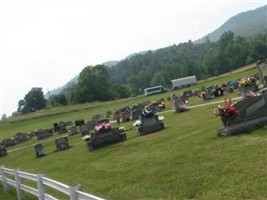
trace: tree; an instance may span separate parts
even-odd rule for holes
[[[1,120],[4,121],[7,119],[7,115],[4,113],[2,116]]]
[[[104,101],[110,99],[111,99],[111,94],[109,91],[109,85],[110,75],[108,71],[104,65],[97,65],[95,66],[88,66],[83,69],[79,76],[78,83],[76,89],[74,93],[74,98],[75,102],[80,103],[90,102],[95,101]]]
[[[58,105],[67,105],[68,103],[66,96],[63,94],[59,94],[57,95],[52,95],[51,98],[51,102],[53,102],[53,104]]]
[[[36,88],[32,88],[25,96],[24,99],[19,101],[18,106],[18,110],[17,108],[18,114],[24,114],[32,112],[39,110],[40,110],[46,107],[46,103],[47,103],[44,97],[43,93],[42,88],[34,87]]]

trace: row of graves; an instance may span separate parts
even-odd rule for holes
[[[239,80],[240,90],[243,96],[242,100],[235,102],[230,99],[225,99],[223,106],[219,105],[214,111],[214,116],[219,116],[222,122],[223,127],[217,130],[218,136],[227,136],[234,135],[251,132],[251,131],[267,126],[267,60],[264,59],[257,62],[257,68],[260,79],[261,86],[256,86],[256,78],[254,77],[243,78]],[[259,91],[257,95],[255,92],[260,88],[263,89]]]
[[[13,137],[4,139],[2,140],[0,140],[0,157],[7,156],[7,148],[27,141],[32,139],[34,135],[33,133],[25,133],[20,132],[16,133]]]

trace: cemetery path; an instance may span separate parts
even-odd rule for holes
[[[189,109],[205,106],[216,104],[222,103],[225,101],[223,100],[219,100],[221,101],[217,101],[206,103],[190,106],[189,105]],[[31,144],[31,145],[24,146],[19,148],[11,149],[13,150],[8,150],[7,153],[13,152],[16,151],[27,148],[34,147],[35,144]],[[49,142],[49,141],[57,139],[57,138],[55,138],[51,139],[43,140],[42,143]],[[173,108],[172,110],[169,110],[165,111],[159,113],[162,114],[170,112],[174,112]],[[231,99],[233,100],[238,100],[242,98],[243,97],[237,97],[235,98]],[[66,135],[62,135],[59,137],[58,138],[59,138],[63,136],[68,136],[67,133]],[[116,123],[116,121],[112,121],[109,123]],[[85,142],[81,140],[81,143],[83,143]]]

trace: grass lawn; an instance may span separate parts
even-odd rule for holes
[[[52,137],[42,140],[33,139],[27,142],[8,148],[8,156],[1,158],[1,165],[10,168],[17,168],[30,173],[43,173],[48,177],[68,185],[75,185],[80,184],[84,191],[106,199],[122,200],[139,199],[228,199],[267,199],[267,126],[250,133],[228,137],[217,137],[217,129],[222,127],[222,123],[219,118],[213,118],[213,109],[217,107],[217,103],[193,108],[183,113],[173,113],[171,102],[166,102],[167,108],[165,112],[158,114],[165,117],[165,129],[155,133],[139,137],[137,135],[137,128],[132,125],[134,121],[122,123],[121,126],[132,129],[127,132],[127,140],[123,142],[101,148],[89,153],[86,144],[79,135],[69,136],[69,142],[73,147],[68,150],[60,152],[55,152],[54,138],[61,136],[56,134]],[[152,101],[161,98],[162,94],[149,97],[138,97],[90,107],[54,115],[45,115],[41,118],[24,119],[20,121],[6,122],[1,124],[1,136],[8,136],[19,130],[26,131],[47,127],[51,127],[54,122],[81,119],[89,120],[94,113],[101,113],[128,105],[134,105],[148,99]],[[253,69],[242,73],[232,74],[228,77],[224,77],[203,84],[209,85],[222,83],[227,80],[235,80],[239,75],[254,74]],[[237,92],[210,101],[204,102],[195,97],[190,97],[190,105],[195,105],[214,102],[228,98],[238,97]],[[36,158],[33,145],[38,142],[42,143],[47,155],[41,158]],[[0,185],[0,198],[11,199],[15,194],[15,190],[4,194]],[[163,94],[165,98],[170,95],[173,91]],[[35,199],[30,196],[26,199]],[[118,125],[112,124],[113,128]],[[197,84],[196,88],[201,87]]]

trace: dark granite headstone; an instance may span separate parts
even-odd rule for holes
[[[77,130],[77,127],[75,126],[71,126],[73,127],[70,127],[69,131],[69,135],[75,135],[79,133]]]
[[[37,139],[39,140],[40,139],[44,139],[52,136],[53,134],[52,130],[48,129],[44,129],[46,130],[38,130],[36,134],[37,134]]]
[[[125,122],[130,121],[130,113],[128,112],[122,112],[121,115],[122,122]]]
[[[59,126],[58,131],[59,134],[62,134],[67,132],[66,123],[62,121],[60,121],[58,125]]]
[[[76,120],[75,122],[75,126],[79,126],[86,123],[84,121],[83,119],[79,119],[81,120]]]
[[[13,139],[3,139],[2,142],[4,143],[5,147],[8,147],[16,145],[16,141]]]
[[[97,123],[97,120],[91,120],[87,122],[87,125],[89,130],[93,130]]]
[[[43,147],[42,144],[38,143],[39,144],[35,144],[34,146],[36,157],[41,157],[45,155],[45,152]]]
[[[55,139],[56,149],[58,151],[62,151],[70,148],[69,144],[68,139],[67,137],[63,137]]]
[[[194,95],[193,91],[191,90],[187,90],[189,91],[184,91],[183,94],[184,95],[188,97],[190,97]]]
[[[89,129],[88,124],[83,124],[79,126],[80,130],[81,136],[82,137],[86,135],[89,135]]]
[[[144,135],[154,132],[158,131],[164,128],[164,126],[163,122],[159,120],[157,115],[153,115],[149,117],[141,117],[141,123],[142,123],[138,128],[138,135]]]
[[[218,136],[233,135],[248,132],[258,128],[263,127],[267,125],[267,95],[261,95],[259,96],[252,97],[245,99],[244,99],[238,102],[234,105],[235,109],[239,111],[240,113],[239,115],[235,116],[221,116],[222,121],[224,125],[224,128],[218,130]]]
[[[0,157],[8,156],[7,155],[7,151],[5,146],[3,145],[5,144],[0,144]]]
[[[17,143],[19,143],[27,141],[31,139],[31,138],[28,133],[20,133],[20,132],[15,135],[15,136]]]
[[[97,132],[93,133],[89,136],[91,136],[90,140],[87,144],[87,147],[90,152],[96,148],[112,144],[124,141],[127,139],[126,134],[118,130],[120,129],[117,128],[112,128]]]
[[[96,120],[97,121],[101,119],[102,118],[101,114],[95,114],[94,116],[93,114],[92,120]]]

